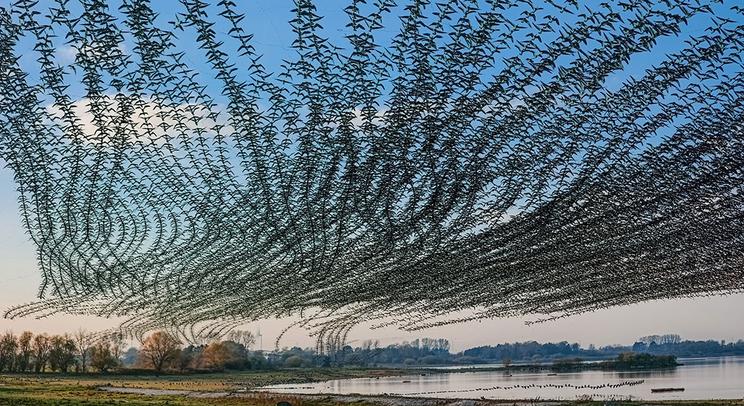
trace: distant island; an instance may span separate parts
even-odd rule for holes
[[[620,371],[641,370],[671,368],[682,365],[677,361],[677,357],[672,355],[654,355],[646,353],[637,353],[629,352],[620,354],[614,359],[601,362],[591,363],[587,363],[580,359],[566,360],[559,360],[552,364],[549,368],[554,371],[559,372],[565,372],[583,370],[607,370]]]

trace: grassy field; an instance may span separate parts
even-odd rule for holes
[[[175,375],[99,375],[95,374],[87,375],[0,375],[0,386],[12,384],[22,384],[26,382],[41,382],[53,385],[91,386],[92,387],[108,386],[132,388],[202,391],[211,392],[251,389],[267,385],[315,382],[337,379],[350,378],[388,376],[405,374],[406,370],[396,369],[352,369],[320,368],[316,369],[293,369],[269,371]]]
[[[401,370],[347,369],[319,369],[315,370],[290,370],[262,372],[198,375],[136,376],[111,375],[107,376],[13,375],[0,375],[0,406],[50,406],[113,405],[162,405],[177,406],[222,405],[273,406],[284,400],[294,406],[375,405],[403,406],[410,405],[426,406],[455,404],[456,400],[419,399],[366,396],[302,396],[256,393],[245,393],[244,390],[270,384],[311,382],[332,379],[359,377],[400,375],[405,372]],[[566,405],[611,405],[615,406],[648,404],[661,405],[710,406],[727,405],[744,406],[744,401],[662,402],[645,403],[635,402],[540,402],[541,406]],[[107,387],[198,392],[187,395],[160,394],[154,395],[115,393],[104,391],[100,387]],[[537,403],[528,401],[480,401],[461,405],[508,405],[529,406]]]
[[[249,399],[224,396],[225,392],[229,393],[272,384],[313,382],[334,379],[377,376],[386,376],[400,374],[400,370],[348,369],[304,369],[259,372],[194,375],[133,376],[125,375],[43,375],[0,375],[0,405],[133,405],[161,405],[184,406],[209,405],[274,405],[281,400],[289,401],[292,405],[319,406],[344,404],[336,401],[317,399],[304,399],[297,397],[281,395],[255,394]],[[164,395],[151,396],[135,394],[110,393],[98,389],[102,387],[111,387],[164,390],[178,390],[222,394],[215,398],[196,398],[184,396]],[[362,405],[367,403],[356,403]]]

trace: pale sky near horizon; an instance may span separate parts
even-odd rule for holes
[[[639,337],[652,334],[677,333],[688,339],[711,339],[733,341],[744,338],[744,294],[656,301],[613,308],[539,324],[525,325],[525,321],[534,318],[515,318],[477,321],[434,328],[409,333],[393,328],[371,330],[365,325],[354,328],[349,337],[352,346],[366,339],[379,339],[382,345],[422,337],[440,337],[449,339],[455,352],[474,346],[526,340],[579,342],[583,346],[617,344],[629,344]],[[0,308],[3,312],[11,306],[35,300],[40,280],[40,274],[35,257],[35,247],[22,228],[12,172],[4,166],[0,171]],[[32,318],[9,320],[0,318],[0,332],[11,330],[17,332],[28,329],[33,331],[54,333],[73,332],[80,328],[91,330],[103,329],[117,326],[117,321],[90,317],[75,317],[61,315],[39,320]],[[266,320],[245,326],[252,331],[261,330],[264,350],[273,348],[276,337],[292,320]],[[313,346],[315,341],[302,329],[294,328],[280,341],[280,346]]]
[[[737,295],[654,301],[602,310],[545,323],[527,326],[524,322],[533,318],[512,318],[463,323],[409,333],[392,328],[372,330],[363,325],[352,330],[350,336],[351,344],[366,339],[378,339],[384,344],[424,337],[442,337],[450,340],[454,350],[459,351],[473,346],[525,340],[578,342],[583,345],[629,344],[639,337],[652,334],[677,333],[688,339],[710,339],[733,341],[744,338],[744,294]],[[40,278],[34,246],[21,226],[13,174],[0,159],[0,280],[0,309],[3,313],[11,306],[35,300]],[[282,59],[291,40],[291,33],[286,27],[291,3],[260,0],[251,4],[258,18],[251,19],[251,31],[255,33],[258,46],[265,51],[265,60],[270,65]],[[30,319],[9,320],[0,318],[0,333],[6,330],[21,331],[26,329],[53,333],[72,332],[80,328],[95,330],[117,326],[116,321],[84,317],[71,317],[62,315],[40,320]],[[254,331],[261,329],[264,349],[272,348],[276,337],[292,320],[265,320],[245,327]],[[280,346],[312,346],[315,342],[304,330],[294,328],[285,336]],[[343,17],[338,1],[319,2],[319,14],[329,16],[332,25]],[[660,41],[660,47],[673,47],[677,41],[667,43]],[[60,58],[74,58],[74,54],[65,56],[65,49],[60,49]],[[189,63],[199,65],[199,59],[195,57]],[[8,1],[0,0],[0,7]],[[623,77],[615,77],[618,83]]]

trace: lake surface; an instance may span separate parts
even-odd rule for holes
[[[696,358],[678,359],[684,365],[673,369],[636,372],[587,371],[572,373],[514,373],[509,377],[502,372],[484,371],[423,374],[411,371],[417,375],[393,377],[346,379],[310,384],[294,384],[270,386],[265,388],[274,392],[314,394],[322,393],[345,394],[380,394],[450,398],[526,399],[543,399],[572,400],[591,397],[596,400],[619,400],[623,399],[664,400],[744,399],[744,357],[723,357],[719,358]],[[686,388],[683,392],[652,393],[651,388],[671,388]]]

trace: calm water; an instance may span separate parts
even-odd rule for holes
[[[675,400],[682,399],[698,400],[705,399],[744,399],[744,357],[724,357],[720,358],[702,358],[680,359],[685,365],[674,369],[639,372],[615,372],[589,371],[551,375],[545,373],[515,373],[511,376],[505,376],[503,372],[490,372],[482,371],[416,375],[401,377],[369,378],[338,380],[312,384],[276,385],[265,388],[273,391],[293,393],[382,394],[458,398],[527,399],[553,399],[570,400],[590,396],[596,400],[609,399]],[[651,388],[669,388],[685,388],[684,392],[651,393]]]

